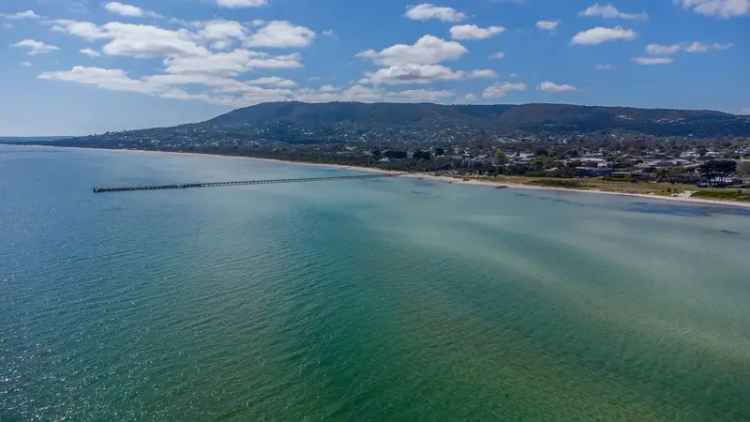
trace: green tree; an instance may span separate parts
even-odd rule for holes
[[[746,161],[744,160],[738,162],[737,170],[737,174],[745,176],[750,176],[750,161]]]
[[[495,159],[496,163],[501,165],[506,164],[509,160],[507,156],[502,150],[498,149],[496,149],[495,155]]]

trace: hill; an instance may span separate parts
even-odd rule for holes
[[[737,137],[750,137],[750,117],[712,111],[626,108],[553,104],[497,105],[457,105],[385,103],[349,103],[343,102],[321,103],[277,102],[261,104],[232,111],[204,122],[171,127],[111,133],[80,138],[65,139],[54,143],[61,145],[87,145],[91,146],[181,149],[209,144],[238,145],[250,142],[261,144],[277,143],[300,144],[344,143],[360,140],[384,143],[393,141],[400,142],[456,141],[465,142],[495,136],[518,135],[552,135],[618,133],[640,134],[658,137],[673,136],[704,138]]]

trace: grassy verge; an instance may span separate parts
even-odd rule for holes
[[[519,184],[557,188],[562,188],[588,190],[595,190],[620,193],[643,194],[668,197],[676,195],[692,193],[691,197],[696,198],[730,201],[750,202],[750,189],[714,189],[700,188],[693,185],[650,182],[638,182],[614,180],[599,178],[568,179],[515,176],[498,176],[496,177],[480,177],[476,179],[500,183]]]
[[[694,198],[711,199],[720,200],[735,201],[750,202],[750,191],[734,189],[707,189],[698,191],[691,196]]]

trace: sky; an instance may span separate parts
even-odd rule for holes
[[[1,0],[0,5],[0,93],[0,136],[80,135],[202,121],[233,109],[270,101],[435,102],[449,104],[514,104],[538,102],[718,110],[738,114],[750,114],[750,0],[619,0],[608,2],[568,0],[451,0],[423,2],[406,0],[173,0]]]

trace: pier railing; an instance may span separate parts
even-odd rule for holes
[[[153,185],[107,187],[97,186],[93,188],[93,193],[109,193],[160,190],[193,189],[198,188],[228,187],[231,186],[256,185],[317,182],[343,180],[384,178],[389,177],[394,177],[400,175],[393,173],[358,175],[303,178],[263,179],[236,181],[212,182],[191,183],[179,184]]]

